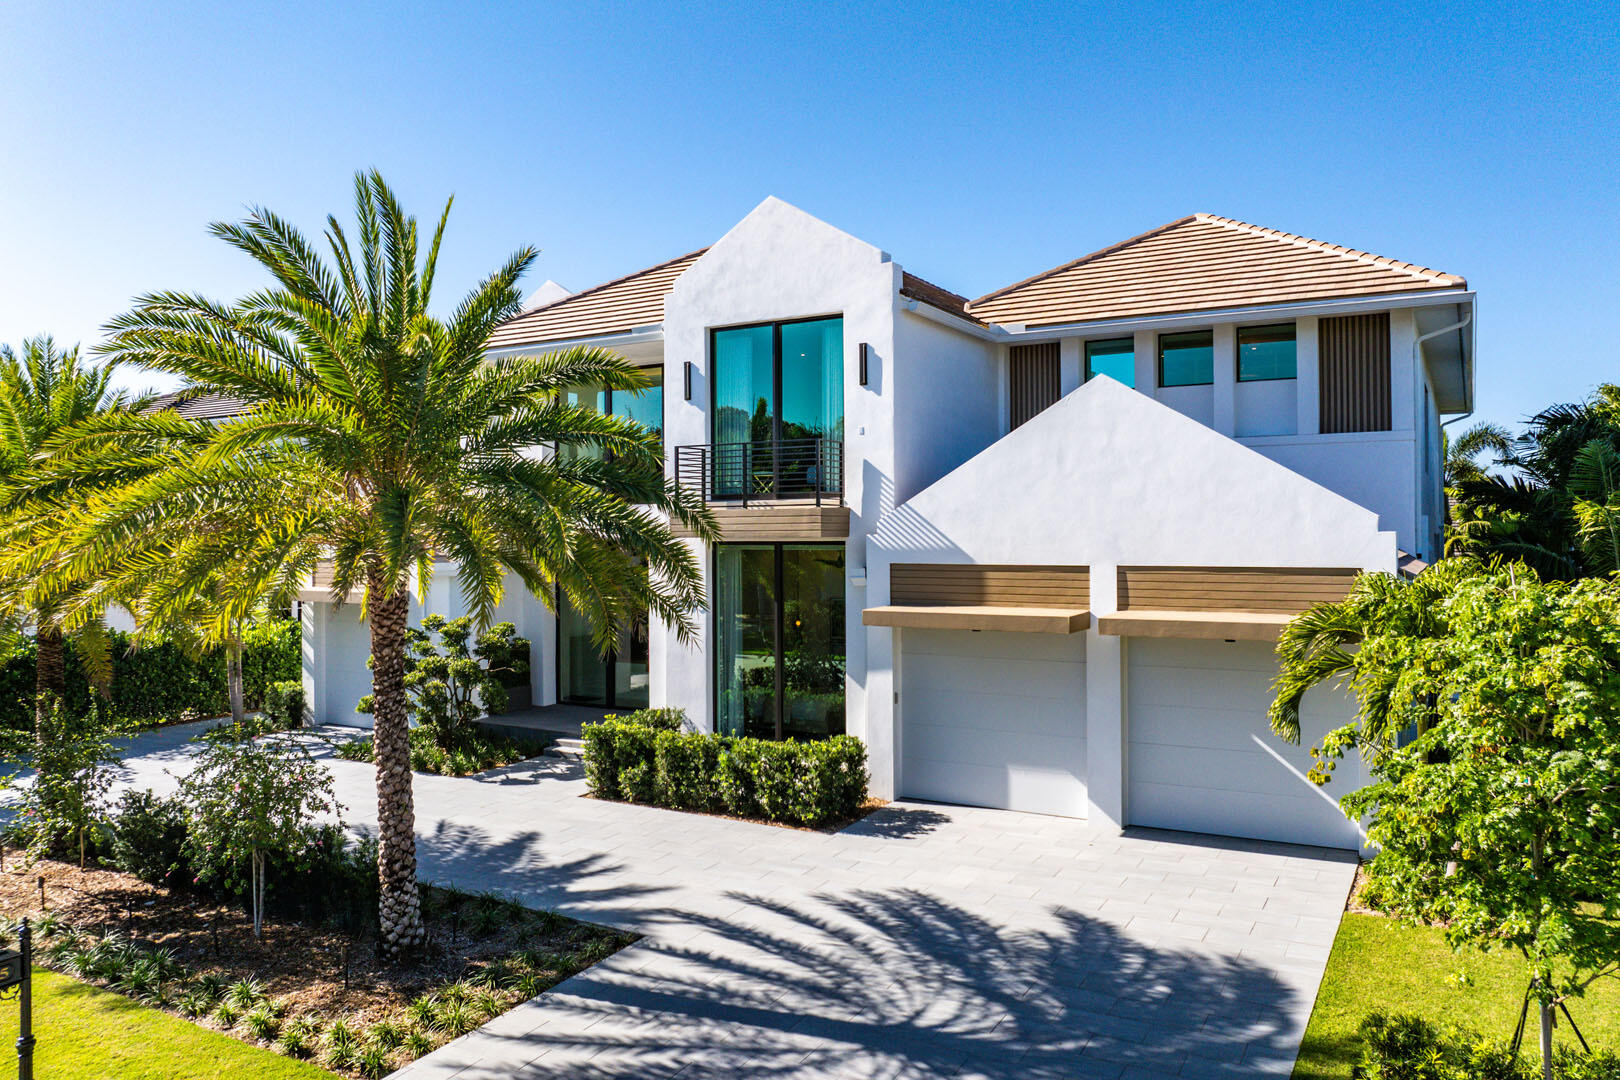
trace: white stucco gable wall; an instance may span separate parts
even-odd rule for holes
[[[1090,381],[913,497],[880,522],[868,544],[870,564],[911,561],[1085,564],[1343,567],[1394,570],[1395,534],[1378,532],[1378,515],[1185,416],[1104,376]]]
[[[667,447],[710,443],[709,332],[712,328],[840,314],[844,321],[845,499],[851,510],[849,551],[860,553],[867,529],[888,509],[893,497],[892,379],[885,379],[866,389],[858,385],[858,348],[865,341],[881,366],[894,354],[895,324],[901,270],[886,253],[773,196],[761,203],[680,276],[664,303],[665,439]],[[701,728],[712,725],[713,667],[708,657],[709,611],[697,612],[698,632],[692,645],[682,645],[668,629],[655,622],[650,628],[652,702],[684,707]],[[851,598],[846,619],[848,646],[847,713],[859,717],[863,708],[864,636],[860,622],[859,593]],[[691,401],[684,400],[685,366],[692,363]],[[706,579],[712,571],[706,552],[698,551]],[[859,566],[858,553],[847,561]],[[673,470],[673,448],[667,457]]]

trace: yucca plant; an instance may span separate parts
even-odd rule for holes
[[[68,555],[70,570],[112,593],[140,592],[142,612],[159,623],[206,598],[211,617],[199,633],[220,644],[265,595],[293,590],[324,559],[331,559],[334,602],[360,599],[370,627],[378,804],[381,951],[393,958],[425,941],[417,892],[404,653],[409,594],[424,593],[438,563],[453,567],[468,611],[486,626],[510,577],[549,603],[557,591],[590,620],[602,649],[645,610],[690,641],[703,597],[698,559],[671,531],[671,517],[703,540],[716,540],[714,521],[698,494],[665,480],[659,438],[633,421],[569,404],[567,390],[586,385],[634,393],[647,380],[618,355],[594,347],[486,360],[483,349],[492,329],[522,309],[517,283],[537,255],[525,247],[479,284],[444,318],[429,312],[448,203],[423,253],[416,224],[376,172],[355,177],[358,249],[335,217],[326,222],[329,260],[294,227],[264,209],[212,231],[267,269],[275,285],[229,304],[177,292],[151,293],[111,323],[105,354],[188,379],[191,393],[221,393],[241,400],[243,413],[219,425],[165,413],[100,417],[59,438],[43,470],[57,484],[100,472],[109,456],[130,466],[127,485],[89,500],[52,546]]]
[[[366,1031],[365,1042],[391,1052],[402,1044],[404,1037],[404,1031],[396,1021],[385,1019],[376,1022]]]
[[[224,992],[224,1000],[240,1009],[249,1009],[260,1003],[264,997],[263,987],[256,979],[248,978],[231,983]]]
[[[241,1018],[243,1010],[228,1000],[223,1000],[218,1003],[213,1015],[216,1022],[222,1027],[228,1029],[233,1027]]]
[[[369,1044],[361,1047],[355,1052],[353,1065],[367,1080],[379,1080],[393,1071],[390,1059],[390,1051],[376,1045]]]
[[[419,1028],[430,1029],[439,1029],[439,1020],[442,1004],[437,995],[430,994],[414,999],[408,1003],[405,1011],[411,1022]]]

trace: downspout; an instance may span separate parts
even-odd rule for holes
[[[1459,321],[1419,336],[1413,340],[1413,365],[1416,370],[1421,359],[1421,346],[1423,342],[1443,334],[1464,329],[1471,323],[1473,315],[1473,305],[1470,304],[1467,312]],[[1471,409],[1449,420],[1443,421],[1440,426],[1442,432],[1449,425],[1471,417],[1475,410]]]

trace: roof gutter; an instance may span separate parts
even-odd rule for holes
[[[1421,361],[1421,347],[1423,342],[1447,333],[1461,331],[1470,325],[1473,319],[1474,304],[1469,302],[1466,314],[1458,321],[1416,337],[1412,345],[1412,362],[1416,371]],[[1465,412],[1441,424],[1442,432],[1447,425],[1467,418],[1474,413],[1473,403],[1472,380],[1469,375],[1469,366],[1466,358],[1461,358],[1464,365],[1463,378],[1468,408]],[[1462,350],[1459,346],[1459,356],[1462,357]]]
[[[534,355],[579,346],[591,346],[611,348],[662,341],[664,336],[661,323],[646,327],[638,327],[626,332],[543,341],[527,344],[486,351],[485,356],[489,359],[521,355]]]
[[[1338,299],[1255,305],[1132,317],[1083,321],[1029,327],[1021,324],[991,324],[1014,340],[1036,340],[1081,334],[1110,333],[1132,330],[1169,330],[1185,327],[1202,327],[1212,323],[1242,321],[1252,318],[1287,318],[1311,315],[1333,316],[1412,307],[1426,307],[1444,304],[1473,304],[1475,294],[1466,289],[1382,294]]]

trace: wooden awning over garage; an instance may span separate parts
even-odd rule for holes
[[[864,609],[863,624],[873,626],[1074,634],[1090,626],[1088,567],[1078,566],[959,564],[893,564],[890,568],[890,605]]]
[[[1091,614],[1087,609],[972,605],[891,605],[863,609],[862,620],[864,625],[909,628],[1004,631],[1061,634],[1072,634],[1085,630],[1090,624]]]
[[[1292,617],[1318,603],[1343,600],[1357,572],[1349,569],[1289,568],[1123,567],[1118,569],[1118,612],[1097,619],[1099,633],[1123,636],[1275,641]]]

